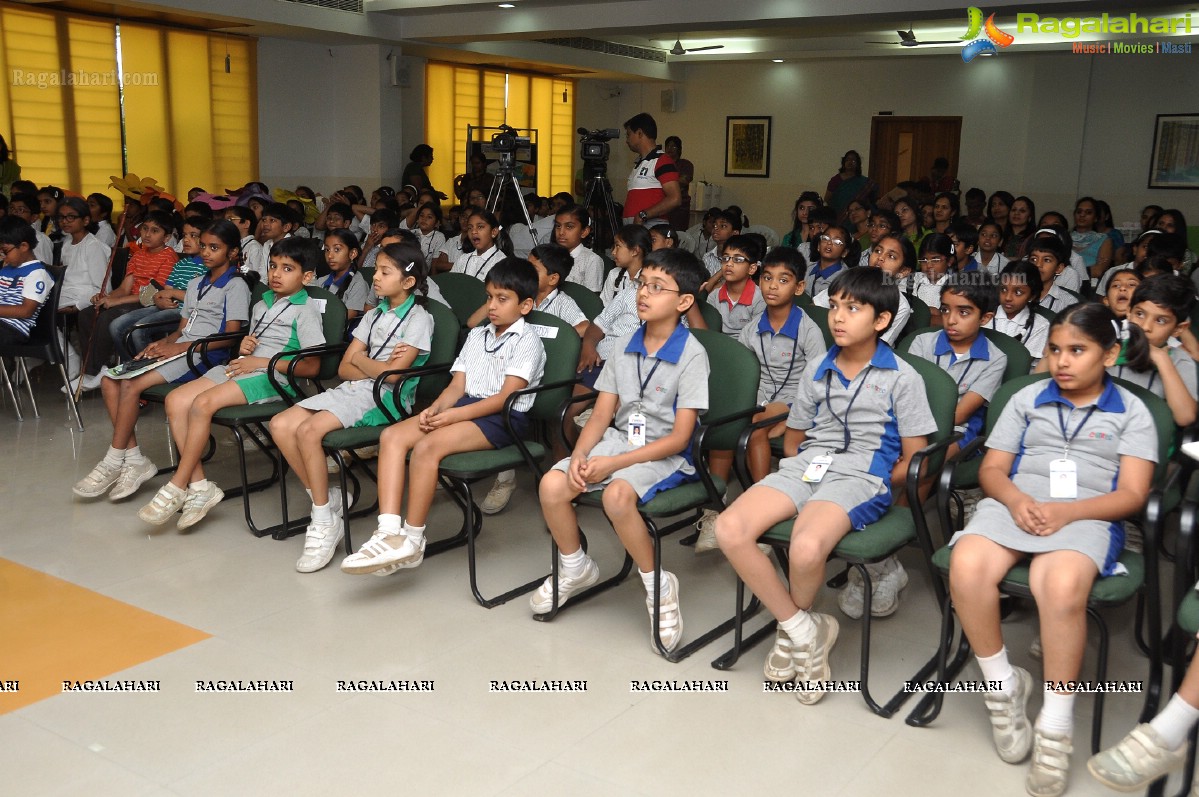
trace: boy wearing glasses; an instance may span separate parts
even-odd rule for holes
[[[756,238],[744,235],[737,235],[728,239],[719,258],[723,283],[719,289],[709,294],[707,300],[709,304],[717,308],[722,319],[722,332],[736,339],[751,319],[765,311],[766,305],[761,292],[752,278],[759,268],[762,255],[761,246]]]
[[[701,413],[707,409],[709,365],[706,351],[682,323],[682,316],[694,305],[706,274],[694,255],[678,249],[652,251],[635,282],[639,328],[618,340],[595,384],[599,396],[570,458],[559,461],[541,482],[539,491],[544,517],[558,547],[557,602],[559,606],[600,579],[597,566],[582,548],[574,501],[581,493],[603,489],[602,506],[621,542],[637,566],[647,593],[646,605],[653,623],[654,589],[654,546],[636,506],[664,490],[696,479],[689,444]],[[675,650],[682,638],[683,627],[679,606],[679,586],[677,576],[662,570],[658,588],[660,610],[658,628],[651,628],[651,648],[657,653],[656,630],[666,651]],[[554,610],[554,576],[550,576],[529,598],[533,613],[544,614]]]

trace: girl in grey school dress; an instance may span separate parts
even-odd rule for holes
[[[1138,514],[1147,500],[1156,459],[1157,436],[1150,412],[1134,394],[1116,385],[1105,372],[1121,352],[1120,328],[1110,310],[1100,304],[1080,304],[1067,309],[1051,327],[1045,357],[1052,380],[1032,384],[1012,396],[989,438],[979,477],[985,495],[969,525],[951,539],[950,587],[955,608],[989,688],[985,698],[997,750],[1002,760],[1018,764],[1033,750],[1033,762],[1025,783],[1029,793],[1038,797],[1062,794],[1066,789],[1073,723],[1073,682],[1079,677],[1086,636],[1086,601],[1096,577],[1120,575],[1116,559],[1123,545],[1122,519]],[[1044,647],[1044,703],[1033,728],[1025,713],[1033,682],[1028,672],[1009,663],[1000,625],[998,585],[1013,566],[1031,557],[1029,583],[1037,604]],[[1139,328],[1130,325],[1125,355],[1131,359],[1146,354],[1147,342]]]

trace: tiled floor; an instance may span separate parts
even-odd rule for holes
[[[106,450],[108,427],[96,398],[85,401],[86,434],[72,433],[56,390],[39,385],[44,418],[17,424],[8,405],[0,406],[0,495],[7,510],[0,526],[0,556],[212,635],[109,677],[161,680],[160,694],[59,694],[0,716],[0,793],[16,795],[433,794],[740,794],[787,791],[826,795],[1022,795],[1025,767],[1002,764],[992,751],[981,697],[952,694],[938,722],[923,730],[873,716],[856,694],[837,694],[810,708],[783,694],[763,694],[760,668],[766,647],[755,648],[730,672],[715,671],[708,663],[730,644],[727,637],[674,666],[650,652],[642,589],[635,578],[547,624],[533,622],[524,598],[489,611],[476,605],[468,590],[464,549],[433,557],[418,569],[383,578],[345,576],[334,566],[307,576],[293,570],[302,542],[254,538],[244,527],[240,504],[229,500],[189,534],[149,530],[135,515],[161,478],[124,504],[74,501],[69,488]],[[480,541],[483,590],[494,594],[547,568],[549,548],[530,483],[524,479],[510,509],[487,521]],[[938,622],[929,584],[913,549],[902,556],[912,576],[900,613],[876,624],[873,680],[880,695],[897,687],[930,653]],[[667,539],[666,565],[680,576],[687,631],[692,636],[732,609],[734,578],[719,552],[699,556]],[[1113,617],[1112,678],[1141,679],[1146,669],[1131,640],[1132,614]],[[1091,700],[1079,698],[1072,795],[1108,794],[1085,773]],[[198,694],[196,680],[293,680],[291,694]],[[585,693],[512,694],[488,691],[491,680],[587,680]],[[727,693],[648,693],[631,691],[629,682],[652,679],[728,681]],[[337,680],[432,680],[436,691],[359,694],[337,691]],[[842,635],[833,655],[834,677],[857,678],[858,624],[842,618]],[[611,572],[619,562],[615,540],[593,510],[581,516],[602,569]],[[1109,699],[1105,741],[1112,743],[1132,726],[1140,709],[1139,697]],[[143,446],[160,466],[168,461],[161,411],[149,410],[141,423]],[[1025,614],[1004,626],[1017,664],[1034,665],[1025,654],[1032,632]],[[236,481],[235,454],[224,440],[210,473],[223,486]],[[430,525],[433,535],[457,527],[454,507],[438,502]],[[273,492],[256,496],[255,507],[267,519],[278,514]],[[364,519],[353,524],[358,543],[374,528]],[[11,584],[0,582],[0,601],[14,601]],[[8,639],[0,627],[0,682]],[[821,607],[835,613],[835,596],[826,589]]]

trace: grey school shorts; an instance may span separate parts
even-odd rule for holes
[[[812,459],[825,452],[809,449],[796,456],[783,459],[779,470],[766,476],[759,484],[783,493],[795,503],[798,512],[810,500],[834,502],[848,513],[853,530],[860,530],[882,517],[891,506],[892,498],[888,485],[876,477],[850,473],[835,472],[836,458],[834,454],[834,464],[821,481],[816,483],[803,481],[802,476]]]
[[[588,484],[586,490],[589,492],[599,490],[617,478],[630,484],[642,502],[647,502],[655,495],[673,487],[693,481],[698,478],[693,466],[680,455],[673,455],[664,459],[640,463],[616,471],[602,483]],[[626,453],[632,450],[625,435],[613,428],[605,430],[604,436],[592,449],[591,456],[613,456]],[[571,458],[564,458],[554,465],[552,469],[567,472]]]
[[[344,428],[350,428],[377,407],[373,394],[373,380],[363,379],[342,383],[336,387],[298,402],[298,406],[314,411],[327,411],[333,414]]]

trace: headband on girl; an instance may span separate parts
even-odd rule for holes
[[[1058,231],[1052,228],[1042,228],[1035,231],[1034,235],[1040,235],[1044,233],[1051,234],[1056,236],[1060,233]]]

